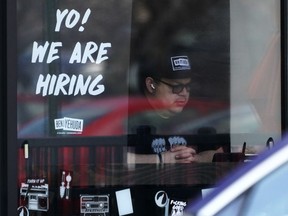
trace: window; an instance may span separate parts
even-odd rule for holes
[[[111,215],[115,214],[115,192],[130,187],[135,214],[140,215],[144,205],[138,203],[142,194],[150,204],[151,210],[162,214],[165,209],[155,205],[154,195],[163,190],[165,195],[177,203],[191,202],[200,192],[201,188],[209,187],[235,167],[232,163],[218,170],[219,165],[211,163],[175,164],[171,163],[158,166],[166,158],[158,152],[180,145],[192,147],[196,154],[211,150],[210,157],[204,162],[211,162],[215,150],[221,149],[226,152],[241,152],[243,142],[247,143],[246,153],[257,154],[265,148],[266,140],[270,137],[277,139],[281,136],[281,92],[280,1],[263,0],[243,1],[231,0],[192,0],[175,1],[131,0],[79,1],[75,0],[51,1],[44,2],[28,0],[24,2],[16,1],[17,26],[12,34],[17,34],[17,51],[14,56],[18,71],[11,71],[11,77],[17,73],[17,78],[11,86],[17,86],[17,98],[13,106],[17,111],[16,130],[18,157],[18,169],[19,205],[33,211],[46,212],[52,215],[68,215],[88,212],[79,205],[91,198],[111,201],[109,205]],[[129,153],[152,155],[149,160],[139,164],[129,163]],[[39,182],[44,196],[39,197],[45,206],[36,206],[34,194]],[[66,201],[78,204],[69,209],[63,206]],[[165,157],[171,159],[174,163],[177,157]],[[28,194],[29,200],[25,203]]]

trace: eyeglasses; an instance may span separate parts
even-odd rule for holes
[[[170,87],[171,87],[172,91],[172,93],[177,94],[178,94],[183,91],[184,87],[188,93],[189,91],[190,93],[191,87],[191,83],[185,84],[175,84],[175,85],[165,82],[166,81],[156,79],[156,81],[160,82]]]

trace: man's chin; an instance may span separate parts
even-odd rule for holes
[[[172,115],[176,115],[182,112],[183,110],[183,108],[181,107],[176,107],[178,108],[174,108],[170,110],[170,112]]]

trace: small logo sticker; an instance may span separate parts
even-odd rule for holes
[[[173,70],[174,71],[183,70],[187,70],[191,69],[190,66],[190,64],[187,56],[174,56],[176,57],[171,57],[171,62]]]
[[[83,132],[83,120],[81,119],[72,118],[64,117],[65,118],[54,119],[55,130],[62,130],[62,132],[58,132],[62,134],[64,130],[65,131],[70,132],[78,134],[82,132]]]
[[[187,204],[185,203],[187,202],[181,201],[172,200],[170,201],[171,211],[171,216],[183,216],[184,214],[184,210]]]
[[[169,199],[167,193],[164,191],[158,191],[155,195],[154,199],[157,206],[161,208],[162,208],[168,205],[169,203]]]

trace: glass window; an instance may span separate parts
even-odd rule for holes
[[[210,187],[235,167],[234,163],[212,164],[214,153],[242,152],[243,143],[247,144],[246,153],[257,154],[265,148],[267,139],[271,137],[276,140],[281,135],[280,66],[280,2],[275,0],[181,0],[130,0],[80,1],[76,0],[24,1],[16,0],[17,25],[14,32],[17,36],[17,51],[15,56],[17,67],[17,78],[11,88],[17,86],[17,98],[15,106],[17,113],[15,132],[17,139],[19,201],[23,212],[26,207],[31,211],[46,212],[52,215],[75,215],[89,212],[84,206],[90,198],[111,201],[110,215],[117,215],[115,206],[116,198],[115,192],[129,187],[135,214],[141,215],[144,204],[150,203],[146,211],[162,214],[167,211],[158,201],[165,198],[170,212],[180,210],[195,198],[203,187]],[[39,183],[43,197],[36,193]],[[67,202],[74,206],[70,209],[66,208]]]
[[[256,153],[264,149],[267,139],[271,136],[276,140],[280,138],[281,134],[281,108],[280,104],[281,88],[273,88],[276,86],[281,86],[281,73],[280,68],[281,62],[280,37],[280,2],[276,0],[269,0],[261,1],[257,0],[249,1],[242,1],[232,0],[230,5],[231,11],[231,42],[230,46],[231,58],[231,87],[230,91],[231,107],[231,141],[232,151],[240,151],[242,142],[247,141],[247,153]]]
[[[17,84],[18,94],[17,98],[18,118],[18,138],[30,138],[35,137],[42,138],[72,136],[118,135],[125,133],[126,129],[122,124],[123,119],[127,118],[127,102],[128,88],[126,84],[130,54],[129,46],[130,40],[132,2],[125,1],[87,1],[83,4],[76,1],[53,1],[48,3],[30,1],[25,3],[17,0],[18,30],[18,77]],[[114,121],[115,127],[110,130],[107,129],[112,117]],[[121,112],[116,119],[114,112]]]

